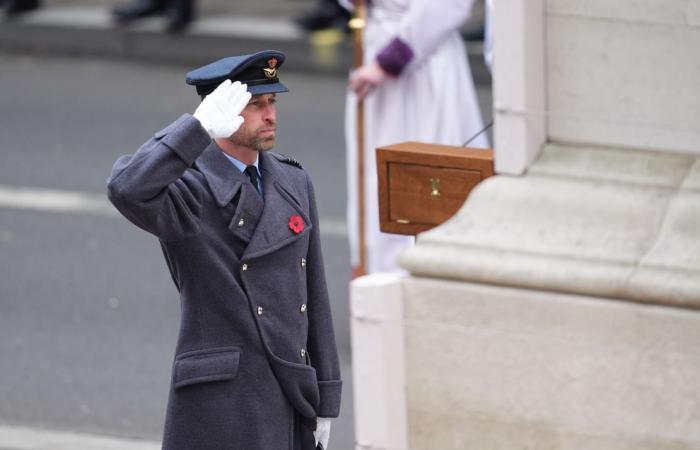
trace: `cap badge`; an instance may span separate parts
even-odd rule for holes
[[[276,76],[277,70],[276,65],[277,67],[277,62],[278,62],[276,58],[272,58],[267,61],[268,67],[263,69],[266,77],[269,78],[273,78]]]

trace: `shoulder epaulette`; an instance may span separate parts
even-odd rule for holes
[[[303,168],[300,162],[294,158],[278,153],[273,153],[276,158],[281,162],[294,166],[300,169],[304,169]]]

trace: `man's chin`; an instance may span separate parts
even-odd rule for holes
[[[273,138],[274,139],[269,139],[261,141],[258,146],[258,151],[262,152],[270,150],[274,147],[275,139]]]

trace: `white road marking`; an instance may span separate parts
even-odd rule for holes
[[[41,188],[0,185],[0,208],[10,208],[58,213],[91,214],[113,217],[121,216],[104,195],[75,191],[45,189]],[[336,219],[326,219],[322,218],[320,222],[321,234],[326,237],[341,238],[347,238],[347,229],[344,221]]]
[[[58,431],[0,425],[0,448],[8,448],[19,450],[160,450],[161,446],[159,442],[130,439],[124,439],[97,435]]]
[[[82,213],[115,216],[119,214],[106,198],[106,196],[74,191],[52,190],[46,189],[0,185],[0,207],[63,213]]]

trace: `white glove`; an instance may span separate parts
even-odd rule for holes
[[[211,94],[207,95],[196,110],[193,115],[201,124],[212,139],[221,138],[228,138],[237,131],[244,121],[240,114],[247,104],[251,97],[246,84],[242,84],[238,81],[232,83],[228,78],[218,86]]]
[[[329,436],[330,438],[331,418],[322,418],[317,418],[317,424],[315,432],[314,430],[314,435],[317,447],[320,442],[324,450],[328,449]]]

